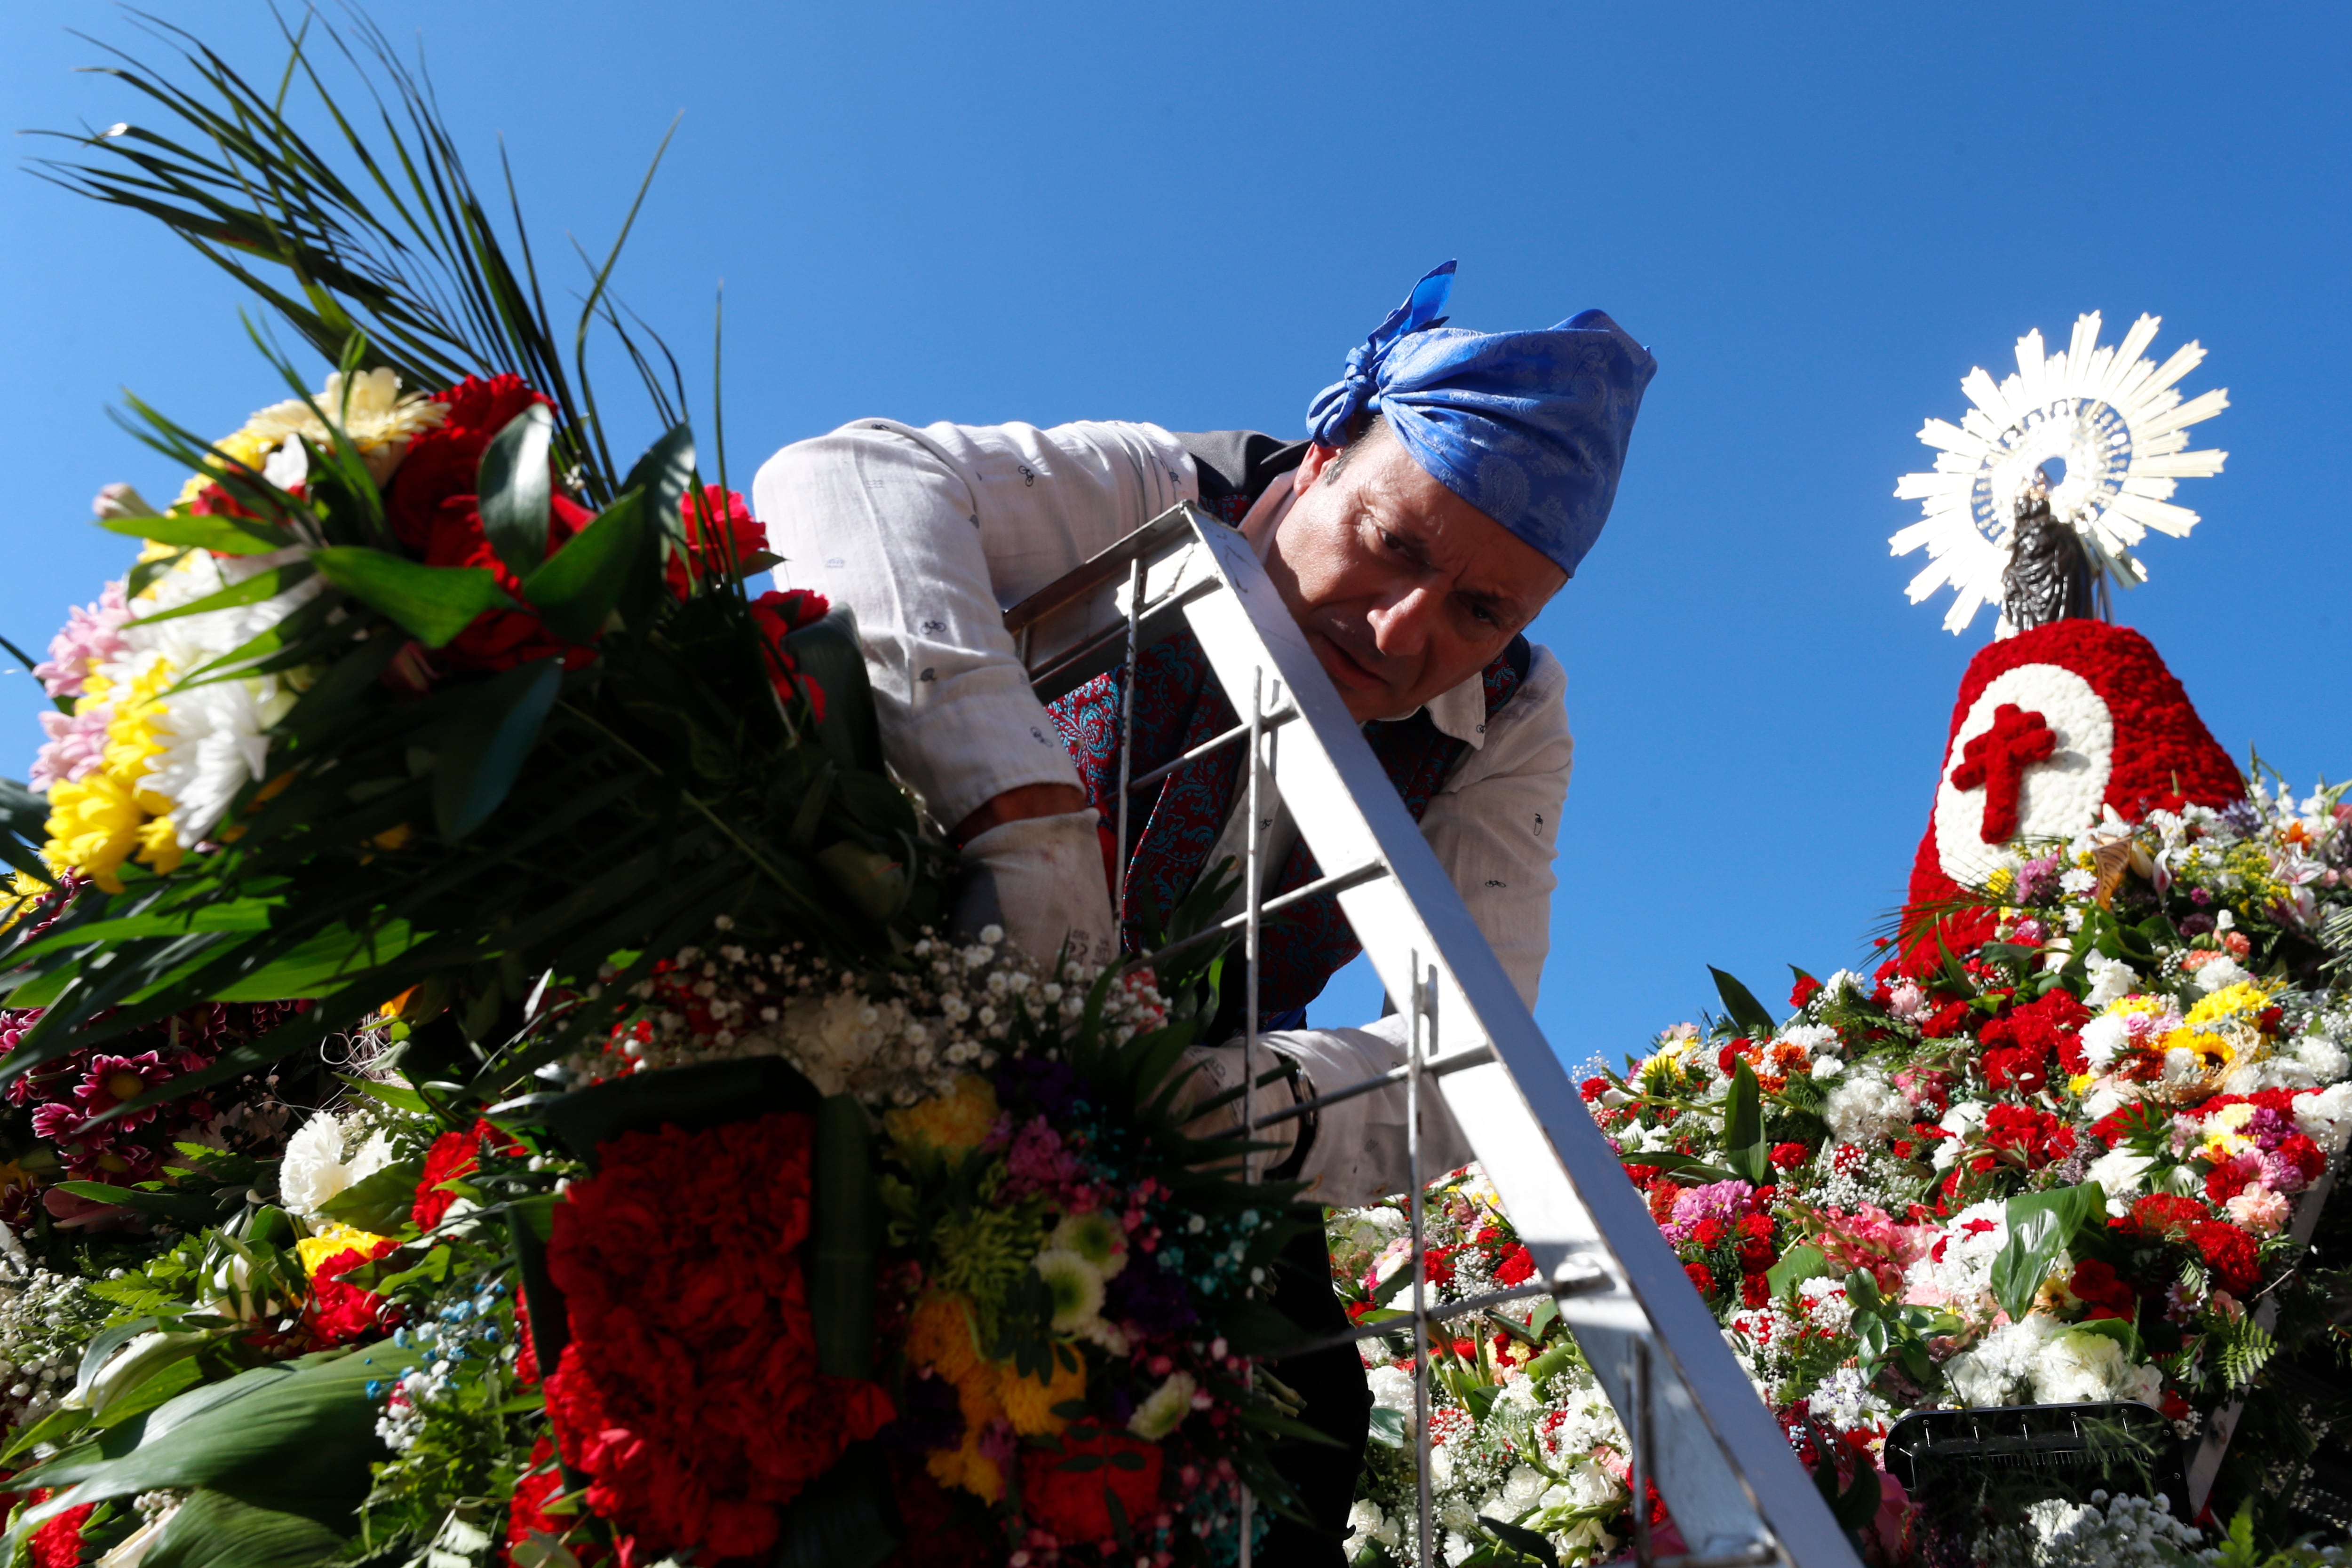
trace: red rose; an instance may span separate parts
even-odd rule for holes
[[[527,1152],[524,1145],[485,1120],[478,1119],[470,1129],[442,1134],[428,1149],[412,1207],[412,1220],[420,1230],[430,1230],[441,1222],[457,1197],[442,1185],[463,1177],[478,1168],[481,1150],[485,1144],[503,1154],[519,1155]]]
[[[321,1347],[349,1343],[385,1331],[381,1317],[384,1305],[382,1298],[363,1288],[345,1283],[341,1276],[362,1263],[385,1256],[399,1245],[394,1239],[383,1238],[366,1252],[350,1248],[323,1259],[311,1273],[311,1294],[304,1312],[305,1324]]]
[[[1685,1265],[1684,1271],[1693,1285],[1703,1296],[1711,1300],[1717,1292],[1717,1285],[1714,1277],[1705,1265],[1694,1262]]]
[[[2236,1295],[2246,1295],[2260,1284],[2261,1271],[2255,1243],[2249,1233],[2228,1221],[2204,1220],[2189,1226],[2189,1239],[2209,1267],[2214,1271],[2221,1286]]]
[[[1163,1464],[1160,1448],[1121,1432],[1087,1423],[1068,1429],[1058,1453],[1033,1449],[1023,1453],[1021,1466],[1022,1496],[1028,1520],[1071,1546],[1113,1539],[1115,1529],[1108,1500],[1115,1495],[1129,1527],[1158,1514]],[[1096,1460],[1089,1469],[1070,1469],[1071,1461],[1088,1456]]]
[[[851,1442],[873,1436],[895,1416],[886,1394],[874,1383],[820,1375],[801,1251],[809,1233],[813,1120],[805,1114],[775,1114],[700,1132],[629,1133],[600,1146],[598,1174],[572,1184],[555,1211],[547,1269],[563,1295],[572,1340],[544,1380],[552,1427],[567,1465],[590,1478],[589,1505],[650,1554],[698,1547],[715,1559],[762,1552],[777,1536],[778,1510],[831,1468]]]

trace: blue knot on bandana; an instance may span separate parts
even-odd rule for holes
[[[1321,445],[1342,445],[1360,413],[1381,413],[1404,447],[1425,472],[1572,575],[1608,518],[1643,393],[1656,371],[1655,360],[1601,310],[1585,311],[1548,330],[1486,334],[1443,325],[1457,264],[1451,260],[1424,276],[1364,344],[1349,353],[1341,380],[1319,393],[1308,409],[1309,435]]]

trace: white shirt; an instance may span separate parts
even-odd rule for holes
[[[782,449],[759,471],[752,495],[785,587],[814,590],[857,612],[887,762],[942,824],[954,824],[1002,791],[1030,784],[1077,784],[1076,775],[1002,623],[1004,611],[1174,505],[1200,496],[1194,460],[1165,429],[1147,423],[1083,422],[1043,430],[1028,424],[914,426],[870,418]],[[1565,672],[1548,648],[1536,647],[1527,680],[1490,722],[1476,675],[1427,705],[1433,724],[1469,747],[1430,803],[1419,826],[1526,1003],[1532,1008],[1547,953],[1558,826],[1574,755],[1564,707]],[[1116,619],[1107,595],[1035,629],[1042,644],[1061,643]],[[1378,1118],[1377,1094],[1349,1103]]]

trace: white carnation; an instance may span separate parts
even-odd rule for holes
[[[2031,1373],[2036,1401],[2047,1404],[2101,1402],[2119,1398],[2137,1398],[2141,1380],[2134,1375],[2148,1369],[2136,1367],[2116,1340],[2080,1328],[2052,1335],[2035,1353]]]
[[[1910,1124],[1912,1109],[1904,1095],[1874,1069],[1862,1069],[1830,1091],[1822,1113],[1839,1142],[1869,1147],[1882,1143]]]
[[[2303,1036],[2296,1043],[2294,1056],[2317,1085],[2332,1084],[2345,1078],[2352,1069],[2352,1061],[2341,1046],[2326,1035],[2313,1033]]]
[[[2086,956],[2084,964],[2093,983],[2084,998],[2087,1006],[2102,1008],[2134,993],[2140,978],[2129,964],[2094,952]]]
[[[1967,1406],[1997,1406],[2011,1403],[2012,1392],[2034,1372],[2043,1345],[2057,1327],[2045,1314],[2029,1314],[2025,1319],[1994,1329],[1975,1349],[1952,1357],[1943,1367],[1955,1398]]]
[[[343,1159],[344,1132],[335,1116],[322,1113],[311,1118],[289,1139],[279,1167],[279,1193],[287,1208],[308,1218],[316,1217],[320,1209],[352,1185],[352,1176]]]
[[[2330,1155],[2343,1149],[2352,1130],[2352,1083],[2338,1082],[2315,1094],[2299,1097],[2294,1102],[2294,1111],[2299,1129]]]
[[[2145,1191],[2145,1179],[2154,1162],[2151,1158],[2138,1154],[2127,1146],[2119,1146],[2092,1161],[2084,1172],[2087,1179],[2099,1185],[2106,1195],[2108,1212],[2120,1216],[2133,1198]]]
[[[1784,1028],[1778,1037],[1782,1042],[1801,1047],[1814,1055],[1837,1052],[1841,1048],[1836,1030],[1827,1025],[1795,1023]]]
[[[2084,1025],[2080,1032],[2080,1042],[2085,1057],[2095,1071],[2105,1069],[2126,1044],[2129,1039],[2127,1019],[2123,1015],[2103,1013]]]
[[[2224,955],[2197,969],[2193,976],[2194,984],[2201,990],[2209,994],[2253,978],[2251,975],[2231,956]]]

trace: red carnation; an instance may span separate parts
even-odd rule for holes
[[[2170,1194],[2153,1194],[2136,1200],[2127,1217],[2110,1222],[2113,1227],[2156,1238],[2175,1240],[2186,1239],[2193,1226],[2210,1220],[2210,1210],[2195,1199]]]
[[[850,1443],[875,1435],[895,1414],[877,1384],[820,1375],[801,1252],[809,1233],[813,1118],[783,1113],[701,1132],[628,1133],[600,1146],[598,1174],[572,1184],[555,1211],[547,1268],[564,1298],[572,1340],[544,1380],[552,1427],[567,1465],[590,1478],[589,1504],[649,1554],[699,1548],[717,1559],[762,1552],[777,1536],[778,1510],[834,1465]]]
[[[2037,1169],[2073,1154],[2075,1134],[2049,1112],[2007,1103],[1996,1103],[1989,1109],[1986,1121],[1986,1141],[1990,1146],[2016,1153],[2023,1158],[2029,1169]]]
[[[2238,1296],[2247,1294],[2260,1283],[2261,1273],[2255,1243],[2249,1232],[2228,1221],[2203,1219],[2188,1227],[2188,1237],[2224,1289]]]
[[[1122,1432],[1088,1424],[1072,1427],[1062,1438],[1060,1453],[1031,1449],[1021,1456],[1022,1498],[1028,1519],[1066,1544],[1076,1545],[1114,1539],[1116,1531],[1108,1500],[1115,1495],[1129,1525],[1158,1513],[1163,1459],[1160,1448]],[[1087,1469],[1071,1469],[1072,1461],[1091,1456],[1095,1462]]]
[[[2131,1320],[2137,1313],[2137,1299],[2133,1290],[2117,1277],[2110,1265],[2096,1260],[2086,1260],[2076,1265],[2068,1283],[2069,1291],[2090,1306],[2090,1319],[2115,1318]]]
[[[50,1519],[32,1533],[27,1543],[32,1568],[74,1568],[81,1562],[82,1527],[95,1511],[97,1504],[84,1504],[68,1509]],[[36,1503],[45,1501],[53,1494],[47,1490],[36,1489],[30,1500]]]
[[[525,1145],[486,1120],[478,1119],[471,1128],[442,1134],[428,1149],[412,1207],[412,1219],[420,1230],[430,1230],[442,1222],[457,1196],[443,1186],[478,1170],[484,1145],[509,1155],[525,1154]]]
[[[688,553],[692,556],[694,577],[730,579],[740,574],[744,562],[768,550],[766,528],[752,517],[741,494],[709,484],[698,494],[690,491],[680,498],[680,514]],[[687,562],[672,553],[665,565],[668,585],[677,598],[685,599],[691,590]]]
[[[564,1478],[554,1461],[554,1448],[549,1437],[542,1434],[532,1448],[530,1470],[519,1479],[510,1504],[506,1561],[512,1567],[515,1551],[538,1537],[546,1542],[562,1543],[583,1568],[591,1568],[605,1560],[608,1552],[603,1543],[586,1540],[571,1543],[565,1539],[580,1521],[577,1514],[556,1515],[546,1512],[546,1506],[565,1492]]]
[[[1777,1168],[1783,1171],[1794,1170],[1810,1157],[1810,1151],[1804,1144],[1794,1142],[1777,1144],[1770,1152],[1770,1163]]]
[[[1747,1271],[1742,1275],[1741,1294],[1742,1305],[1747,1308],[1758,1308],[1766,1305],[1770,1301],[1770,1289],[1768,1275],[1762,1271]]]
[[[322,1260],[312,1271],[310,1298],[304,1311],[305,1324],[321,1347],[351,1343],[383,1331],[383,1300],[373,1292],[344,1281],[341,1276],[362,1263],[385,1256],[399,1244],[393,1239],[381,1237],[370,1249],[346,1249]]]
[[[1496,1284],[1507,1287],[1517,1285],[1533,1277],[1535,1268],[1529,1249],[1521,1243],[1510,1248],[1497,1263],[1492,1275]]]
[[[803,590],[784,591],[769,591],[751,601],[749,608],[769,647],[771,679],[780,695],[789,703],[796,691],[805,695],[814,717],[822,723],[825,713],[824,690],[813,678],[796,674],[796,665],[783,641],[790,633],[823,620],[831,608],[825,597]]]
[[[1973,1014],[1971,1004],[1964,999],[1947,1003],[1934,1011],[1921,1026],[1923,1037],[1929,1040],[1960,1038],[1965,1032],[1965,1027]]]
[[[1684,1271],[1695,1288],[1704,1296],[1711,1300],[1717,1292],[1717,1283],[1712,1274],[1705,1265],[1694,1262],[1685,1265]]]
[[[2315,1180],[2326,1166],[2327,1157],[2309,1137],[2298,1132],[2288,1135],[2279,1144],[2276,1153],[2292,1162],[2301,1173],[2306,1184]]]
[[[1589,1103],[1600,1098],[1611,1086],[1606,1078],[1595,1075],[1585,1080],[1580,1086],[1580,1096]]]
[[[1801,1009],[1817,994],[1822,989],[1822,983],[1810,975],[1800,973],[1790,997],[1790,1005],[1793,1008]]]

